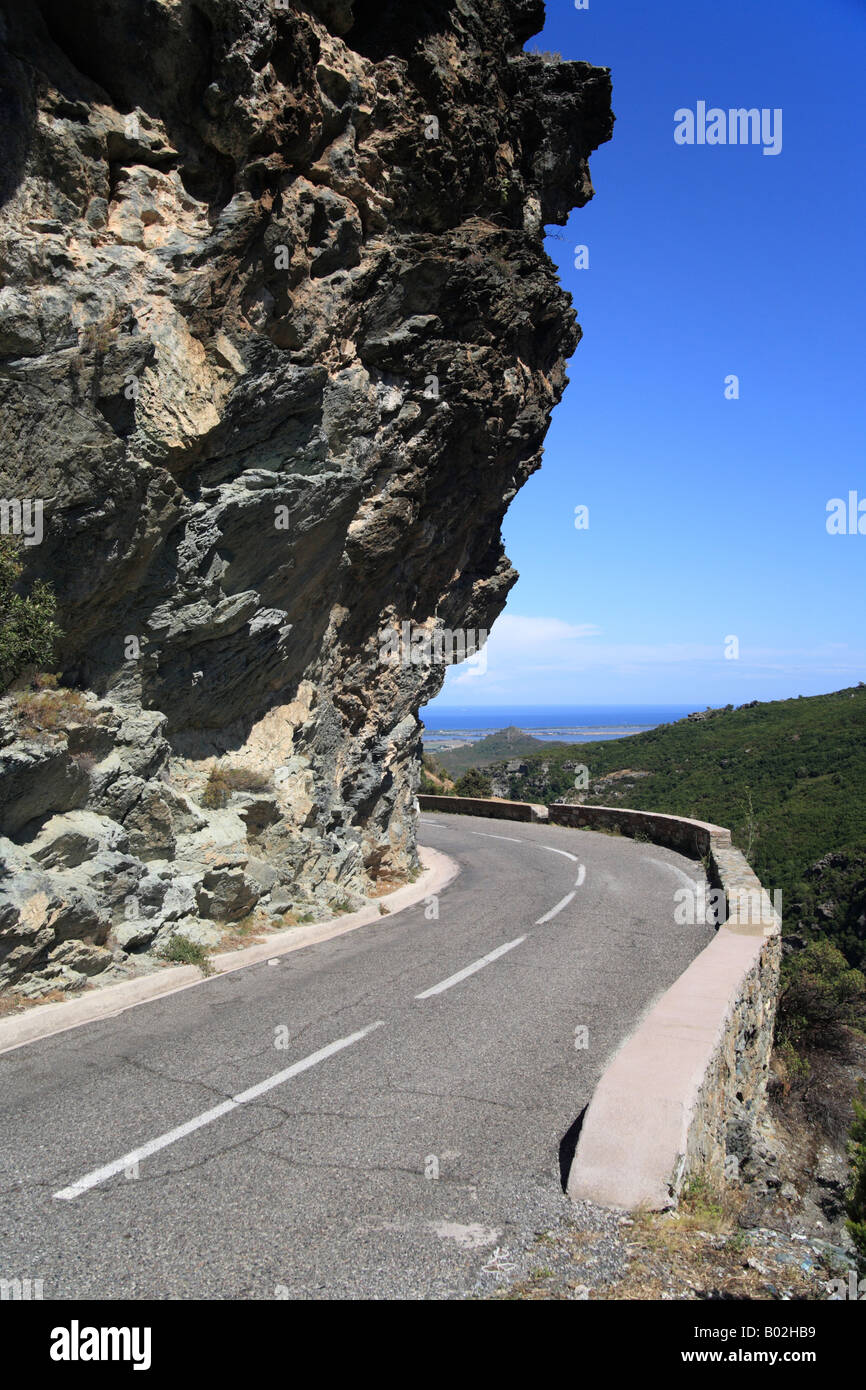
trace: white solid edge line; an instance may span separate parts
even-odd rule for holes
[[[415,1000],[423,1000],[435,995],[441,993],[475,973],[526,940],[525,935],[497,948],[457,973],[429,989],[415,996]]]
[[[582,863],[579,867],[578,876],[575,882],[575,886],[578,887],[582,885],[585,880],[586,874],[586,868]]]
[[[540,925],[549,921],[553,918],[565,907],[573,900],[576,895],[574,890],[573,890],[558,903],[546,914],[537,920],[535,925]]]
[[[561,849],[545,845],[541,845],[540,848],[544,849],[550,852],[556,853],[564,856],[577,863],[579,858],[575,855]]]
[[[84,1192],[104,1182],[111,1177],[183,1138],[244,1104],[256,1099],[268,1091],[360,1040],[385,1024],[382,1019],[366,1028],[334,1042],[258,1084],[104,1166],[95,1170],[53,1195],[57,1200],[73,1200]]]

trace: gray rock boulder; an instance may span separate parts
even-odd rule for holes
[[[89,981],[86,973],[77,971],[62,963],[48,963],[37,973],[25,975],[10,988],[10,994],[26,999],[37,999],[56,991],[71,993],[86,987]]]
[[[247,858],[243,857],[228,860],[211,868],[205,873],[197,895],[197,906],[201,915],[219,922],[237,921],[248,915],[266,890],[260,881],[246,872]]]
[[[52,950],[48,957],[48,966],[62,965],[87,977],[95,976],[109,968],[113,963],[113,952],[109,948],[78,940],[67,940]]]
[[[93,893],[60,874],[51,874],[35,868],[3,877],[0,881],[0,987],[4,986],[48,957],[53,947],[72,938],[98,945],[104,944],[111,924],[110,914],[101,906]]]
[[[61,813],[83,807],[89,795],[89,780],[86,772],[73,758],[63,743],[17,742],[0,750],[0,835],[14,836],[29,824],[56,813]]]
[[[129,848],[129,836],[122,826],[108,818],[87,810],[78,810],[51,817],[28,846],[28,855],[43,868],[73,868],[103,852],[121,853]]]

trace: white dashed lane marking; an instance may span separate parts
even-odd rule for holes
[[[237,1108],[256,1099],[267,1092],[357,1042],[385,1024],[380,1020],[362,1030],[334,1042],[243,1092],[119,1158],[81,1178],[68,1187],[52,1195],[59,1200],[73,1200],[86,1191],[105,1182],[110,1178],[214,1121]]]
[[[543,916],[536,920],[535,925],[541,925],[550,921],[572,901],[576,894],[572,891]],[[423,995],[416,996],[416,998],[424,998],[433,993],[437,993],[482,967],[477,964]],[[482,838],[489,838],[516,843],[526,843],[532,845],[535,841],[528,841],[515,837],[508,837],[487,832],[469,831],[465,833]],[[538,845],[541,849],[564,856],[574,862],[578,862],[578,856],[559,848],[545,845]],[[574,887],[580,887],[584,883],[586,875],[585,865],[579,864],[578,874]],[[438,822],[419,821],[421,825],[436,827]],[[490,959],[503,952],[501,947]],[[484,957],[481,964],[488,964],[488,958]]]
[[[415,996],[415,1000],[423,1000],[443,992],[475,973],[513,949],[527,939],[524,935],[497,948],[438,984]]]
[[[528,843],[518,837],[508,837],[484,832],[470,831],[469,833],[479,837],[507,841],[513,843]]]

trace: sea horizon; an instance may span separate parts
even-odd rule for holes
[[[623,737],[681,719],[699,707],[692,704],[673,705],[616,703],[607,705],[528,705],[451,706],[438,709],[422,709],[419,715],[424,726],[423,740],[426,745],[459,739],[471,742],[512,726],[543,741],[588,742],[598,739]]]

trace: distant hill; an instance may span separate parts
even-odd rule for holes
[[[561,800],[647,809],[690,816],[727,826],[768,889],[782,889],[786,930],[829,935],[854,965],[866,964],[866,685],[830,694],[713,710],[622,739],[574,745],[544,744],[540,754],[536,740],[509,729],[462,750],[459,770],[484,766],[497,796],[544,803]],[[510,739],[497,760],[488,756],[492,742],[517,734],[524,745]],[[574,787],[582,764],[588,769],[589,784],[585,792]],[[507,768],[519,756],[521,768]]]
[[[449,774],[459,775],[472,767],[480,768],[503,759],[509,760],[554,749],[565,750],[571,746],[561,742],[546,742],[527,734],[515,726],[510,726],[459,748],[441,751],[432,748],[426,749]]]

